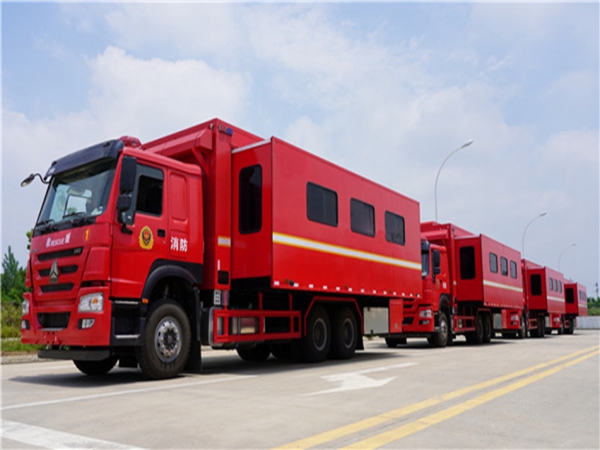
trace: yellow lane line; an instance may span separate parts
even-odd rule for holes
[[[471,386],[463,388],[391,411],[344,426],[306,438],[286,444],[276,449],[305,449],[326,443],[346,436],[384,423],[439,404],[445,401],[451,400],[475,391],[483,389],[525,375],[534,371],[542,369],[590,351],[597,350],[600,346],[594,346],[577,352],[506,375],[502,376]]]
[[[363,440],[346,447],[346,449],[375,449],[396,441],[454,417],[514,391],[541,380],[574,365],[600,354],[600,351],[596,351],[580,357],[518,381],[501,388],[494,390],[454,406],[406,424],[397,428]]]

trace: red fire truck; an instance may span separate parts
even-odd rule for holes
[[[403,303],[421,297],[421,245],[418,203],[276,138],[266,140],[216,119],[142,145],[136,138],[124,137],[78,151],[54,161],[43,179],[50,183],[33,234],[27,272],[28,292],[23,303],[22,342],[47,345],[39,356],[72,360],[84,374],[103,374],[119,363],[123,367],[140,367],[149,378],[167,378],[200,365],[202,344],[221,349],[235,349],[244,360],[264,360],[271,354],[317,362],[330,358],[350,358],[362,345],[362,335],[393,337],[402,331]],[[453,312],[458,331],[474,330],[473,339],[489,339],[491,315],[466,316],[475,307],[466,290],[464,303]],[[476,255],[489,240],[477,237],[472,243]],[[496,306],[486,303],[490,315]]]
[[[488,343],[496,331],[506,334],[516,334],[524,338],[524,324],[522,320],[523,298],[521,271],[517,269],[520,253],[484,235],[475,235],[453,224],[441,224],[434,222],[421,223],[422,240],[423,296],[405,300],[403,332],[402,338],[387,338],[388,346],[392,347],[412,337],[427,337],[430,343],[441,348],[450,343],[455,335],[464,335],[469,343]]]
[[[564,330],[566,334],[573,334],[577,316],[588,316],[587,294],[586,287],[580,283],[572,282],[565,282],[565,309],[566,309]]]
[[[526,315],[528,319],[528,329],[531,337],[542,337],[546,334],[550,334],[553,330],[557,330],[558,334],[562,334],[565,326],[564,320],[566,315],[564,286],[565,280],[562,274],[550,268],[541,266],[527,260],[523,260],[522,265],[525,284]]]

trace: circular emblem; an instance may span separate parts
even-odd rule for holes
[[[153,235],[151,230],[148,226],[144,226],[140,232],[139,239],[139,243],[141,248],[147,250],[151,250],[153,246],[154,241],[153,239]]]

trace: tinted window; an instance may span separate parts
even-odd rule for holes
[[[541,275],[537,274],[532,274],[530,277],[530,285],[531,295],[538,296],[542,294],[542,284]]]
[[[492,253],[490,253],[490,271],[493,273],[498,273],[498,258],[496,254]]]
[[[566,299],[566,303],[573,304],[575,300],[574,295],[574,289],[572,288],[567,288],[565,297]]]
[[[461,247],[459,252],[460,258],[460,271],[461,279],[465,280],[474,279],[476,275],[475,260],[475,250],[473,246],[469,246],[465,247]]]
[[[251,233],[260,231],[262,224],[262,167],[258,165],[248,167],[241,169],[239,175],[239,231],[243,234]]]
[[[510,274],[511,278],[516,279],[517,279],[518,275],[517,270],[517,264],[515,261],[511,261],[510,264]]]
[[[351,230],[354,232],[373,237],[375,234],[375,228],[374,207],[371,205],[355,199],[351,199],[350,208],[351,206]]]
[[[135,212],[139,213],[159,216],[162,215],[163,191],[163,180],[164,176],[162,171],[147,166],[139,165],[137,169],[138,175],[138,183],[137,190]]]
[[[403,217],[387,211],[385,213],[385,219],[386,241],[402,245],[406,244],[405,243],[405,222]]]
[[[329,189],[311,183],[307,183],[307,216],[309,220],[332,226],[338,226],[338,214],[337,193]]]
[[[501,274],[504,276],[508,276],[508,261],[505,257],[501,257],[500,259],[501,265]]]
[[[550,277],[549,280],[549,289],[550,291],[554,291],[554,279]]]

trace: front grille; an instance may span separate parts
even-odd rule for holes
[[[411,325],[413,322],[414,318],[412,317],[405,317],[403,320],[403,325]]]
[[[83,252],[83,247],[78,247],[70,249],[63,250],[41,254],[38,255],[38,261],[44,261],[61,258],[79,255]]]
[[[78,269],[78,265],[71,265],[67,266],[59,267],[59,272],[61,275],[64,274],[69,274],[76,273]],[[48,277],[50,273],[50,269],[44,269],[39,271],[40,276],[43,277]]]
[[[69,291],[73,289],[74,285],[74,283],[59,283],[61,284],[56,284],[40,286],[43,293],[49,293],[56,292]]]
[[[70,315],[70,313],[38,313],[38,320],[43,328],[65,328],[68,326]]]

